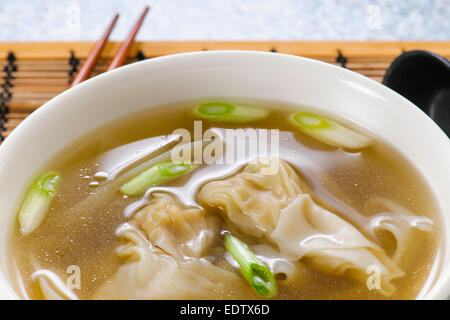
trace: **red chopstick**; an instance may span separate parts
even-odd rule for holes
[[[149,7],[145,7],[138,20],[132,29],[125,41],[121,45],[115,55],[108,67],[107,67],[106,71],[110,71],[123,65],[128,55],[129,50],[134,42],[135,37],[139,30],[144,20],[146,15],[149,10]]]
[[[101,38],[97,42],[93,49],[89,53],[88,57],[79,71],[74,78],[70,86],[72,87],[87,79],[92,71],[112,31],[114,27],[119,16],[117,13]]]

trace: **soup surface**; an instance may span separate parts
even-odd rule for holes
[[[37,229],[23,236],[18,220],[11,233],[11,271],[18,292],[23,298],[42,299],[59,297],[87,299],[120,298],[255,299],[261,298],[239,272],[239,266],[224,246],[224,230],[248,245],[255,254],[273,273],[277,284],[275,299],[411,299],[417,296],[427,278],[439,249],[439,215],[429,189],[413,166],[392,147],[364,129],[334,115],[326,116],[371,138],[370,146],[350,150],[328,145],[291,125],[287,119],[290,114],[301,111],[314,112],[313,108],[268,102],[233,100],[229,103],[242,103],[269,111],[270,116],[255,121],[231,122],[196,118],[191,111],[193,107],[206,101],[192,101],[150,109],[109,124],[81,138],[66,148],[41,171],[55,170],[61,173],[61,183],[48,211]],[[184,128],[194,137],[194,120],[201,120],[201,134],[212,127],[217,132],[241,128],[279,129],[278,167],[275,175],[264,177],[257,172],[259,162],[247,162],[262,157],[250,150],[244,157],[225,164],[199,164],[192,172],[162,184],[145,195],[125,195],[118,190],[124,184],[117,182],[134,168],[154,157],[160,148],[168,143],[174,130]]]

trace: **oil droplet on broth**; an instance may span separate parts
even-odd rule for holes
[[[96,173],[95,172],[94,179],[96,179],[98,181],[103,181],[107,179],[108,179],[109,176],[107,172],[104,172],[100,171]]]

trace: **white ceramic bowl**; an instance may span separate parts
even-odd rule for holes
[[[107,122],[149,107],[185,100],[207,97],[240,97],[273,100],[311,106],[340,115],[366,127],[394,145],[418,168],[430,186],[444,215],[442,220],[444,233],[442,240],[443,250],[424,289],[417,298],[444,299],[450,294],[450,248],[449,244],[450,222],[450,140],[427,116],[410,102],[381,84],[348,70],[310,59],[280,54],[243,51],[210,51],[175,55],[157,58],[129,65],[91,79],[57,96],[29,116],[6,140],[0,147],[0,180],[3,186],[0,195],[0,299],[19,298],[10,285],[6,268],[6,252],[9,233],[25,189],[30,179],[52,156],[78,137]]]

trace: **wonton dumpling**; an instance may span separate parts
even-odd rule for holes
[[[237,288],[241,289],[243,281],[238,274],[227,271],[214,265],[207,260],[198,258],[178,259],[165,253],[159,249],[152,246],[143,233],[130,225],[128,228],[122,230],[121,237],[129,243],[118,248],[117,253],[125,262],[111,279],[105,282],[94,294],[93,299],[204,299],[225,298],[229,292]],[[249,290],[243,294],[252,294]]]
[[[154,195],[154,197],[151,202],[137,213],[130,222],[144,231],[149,241],[155,246],[160,248],[172,256],[179,257],[187,256],[192,257],[202,257],[204,253],[211,245],[217,230],[217,219],[212,216],[207,216],[204,211],[199,208],[194,207],[188,208],[183,207],[170,196],[165,194]]]
[[[168,195],[162,194],[156,196],[147,206],[142,209],[127,223],[121,226],[118,234],[125,244],[117,248],[117,255],[125,261],[113,277],[106,281],[94,294],[93,299],[216,299],[227,298],[229,293],[235,290],[242,293],[242,298],[253,295],[252,290],[238,274],[226,270],[214,265],[205,258],[199,258],[206,253],[213,240],[217,227],[217,221],[215,217],[207,216],[200,208],[185,208]]]
[[[295,261],[305,258],[316,267],[334,274],[350,276],[360,281],[366,282],[368,275],[366,271],[369,266],[377,266],[381,273],[382,289],[385,294],[389,294],[396,290],[390,283],[391,279],[403,276],[403,272],[398,267],[385,253],[382,249],[368,239],[353,226],[337,215],[317,205],[304,190],[308,190],[297,174],[285,161],[280,161],[279,171],[272,175],[260,175],[260,164],[249,164],[242,172],[224,180],[207,183],[200,191],[198,200],[201,204],[219,208],[225,217],[242,232],[255,236],[264,238],[278,246],[281,254]]]
[[[279,246],[280,252],[290,259],[297,260],[305,258],[313,265],[322,270],[335,274],[345,274],[363,282],[367,281],[368,275],[367,271],[375,266],[380,271],[381,289],[386,295],[395,292],[395,287],[389,282],[393,279],[405,275],[394,262],[386,256],[382,249],[367,239],[352,225],[333,213],[317,205],[307,193],[298,196],[291,204],[282,211],[276,227],[270,236],[271,240]]]
[[[197,199],[200,204],[207,207],[211,207],[220,208],[225,218],[229,220],[233,225],[239,228],[242,232],[253,236],[260,237],[264,234],[270,234],[276,224],[280,211],[284,208],[298,195],[302,193],[301,182],[295,171],[284,161],[279,161],[279,167],[276,173],[271,175],[261,174],[261,168],[264,166],[259,162],[247,164],[242,172],[224,180],[210,182],[204,185],[200,191]]]

